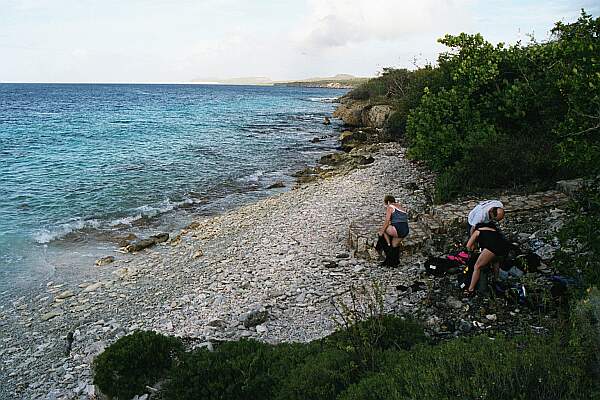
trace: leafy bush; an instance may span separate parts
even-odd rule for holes
[[[575,198],[571,208],[571,217],[565,221],[565,225],[558,234],[561,241],[561,250],[557,256],[557,267],[561,273],[581,280],[584,289],[596,286],[600,287],[600,241],[599,237],[600,227],[600,177],[590,181],[583,190],[575,194]]]
[[[443,398],[518,399],[587,399],[590,395],[590,377],[586,370],[578,364],[578,358],[561,341],[559,337],[530,337],[525,340],[510,340],[503,337],[491,339],[481,335],[468,339],[456,339],[434,347],[419,347],[409,354],[405,364],[396,368],[394,379],[404,398],[436,399]]]
[[[426,87],[436,89],[441,87],[444,78],[438,68],[427,65],[424,67],[411,71],[404,69],[384,68],[379,77],[371,79],[353,90],[346,95],[349,99],[367,101],[371,104],[386,104],[391,105],[394,111],[386,122],[385,128],[388,137],[392,139],[400,139],[405,135],[407,119],[410,110],[418,105]]]
[[[564,328],[549,336],[535,335],[519,338],[477,336],[469,338],[457,338],[435,346],[426,342],[416,321],[388,317],[382,320],[383,330],[376,329],[377,348],[373,349],[374,363],[368,370],[358,362],[352,339],[346,333],[339,331],[327,338],[309,343],[294,343],[271,345],[250,340],[222,343],[212,352],[202,349],[183,354],[180,341],[150,332],[140,332],[118,341],[97,358],[94,381],[106,394],[126,400],[167,375],[159,397],[165,399],[287,399],[339,399],[343,400],[476,398],[481,399],[577,399],[600,398],[600,292],[595,288],[588,292],[588,296],[578,302]],[[366,321],[361,330],[373,333],[372,326]]]
[[[388,315],[379,315],[357,323],[345,329],[340,329],[322,340],[327,346],[336,347],[340,349],[353,350],[357,345],[357,341],[362,342],[367,341],[372,344],[372,347],[377,350],[399,349],[408,350],[417,344],[426,342],[427,338],[425,335],[423,325],[411,317],[400,317]]]
[[[586,297],[578,302],[573,309],[571,320],[569,344],[574,354],[580,361],[580,368],[589,371],[595,384],[594,389],[600,397],[600,291],[597,287],[588,291]]]
[[[600,167],[600,141],[597,134],[600,127],[600,64],[597,59],[600,48],[600,20],[583,13],[578,21],[572,24],[556,23],[551,40],[541,44],[534,41],[525,46],[519,43],[507,48],[502,43],[494,46],[478,35],[445,36],[440,42],[451,48],[438,59],[440,73],[447,78],[438,90],[427,89],[420,100],[420,104],[410,110],[407,125],[411,156],[428,162],[429,166],[440,173],[437,200],[446,200],[457,194],[475,190],[527,184],[551,183],[558,177],[596,174]]]
[[[393,372],[382,372],[369,375],[358,382],[349,386],[345,391],[338,396],[338,400],[382,400],[399,399],[401,395],[396,380],[394,379]]]
[[[139,331],[119,339],[96,358],[93,365],[94,373],[94,382],[105,395],[120,399],[129,399],[138,394],[145,393],[147,385],[153,385],[163,377],[183,351],[183,345],[179,339],[162,335],[151,331]]]
[[[277,374],[281,372],[273,362],[275,358],[272,346],[252,340],[241,340],[233,342],[226,342],[218,346],[217,350],[213,352],[203,349],[196,350],[186,355],[178,366],[172,370],[168,377],[164,391],[166,399],[233,399],[270,398],[271,392],[279,378]]]
[[[335,399],[339,393],[356,380],[358,376],[358,367],[349,353],[341,350],[329,349],[318,354],[312,355],[307,357],[305,362],[297,367],[289,371],[287,378],[283,381],[276,399],[285,400],[322,400]]]

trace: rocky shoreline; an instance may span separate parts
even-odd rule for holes
[[[413,314],[426,321],[430,335],[443,337],[481,331],[502,331],[516,315],[514,309],[477,300],[461,301],[454,283],[447,279],[436,280],[424,276],[422,264],[427,253],[435,252],[436,244],[431,238],[423,250],[403,257],[399,269],[380,267],[377,261],[354,257],[355,251],[348,242],[349,228],[354,220],[385,213],[381,203],[384,195],[392,194],[409,208],[413,221],[432,208],[429,193],[433,186],[434,175],[420,165],[404,158],[405,149],[398,143],[369,145],[331,158],[330,165],[291,190],[219,216],[197,220],[176,237],[135,254],[118,254],[97,267],[97,279],[85,282],[50,282],[35,296],[17,298],[0,309],[0,375],[3,382],[0,399],[95,399],[90,367],[94,356],[120,337],[137,329],[152,330],[185,338],[195,345],[211,346],[211,342],[249,337],[269,342],[313,340],[334,331],[335,302],[346,294],[353,285],[379,283],[385,292],[385,308],[389,311]],[[546,222],[538,209],[516,221],[515,232],[540,230]],[[436,249],[445,248],[453,239],[446,233]]]
[[[390,270],[350,257],[345,242],[349,221],[354,215],[379,207],[384,194],[394,193],[412,209],[424,207],[425,196],[414,196],[409,187],[431,184],[429,173],[400,156],[405,151],[399,145],[389,144],[373,148],[373,162],[343,174],[336,174],[220,216],[199,220],[174,241],[161,244],[135,255],[116,255],[113,262],[98,267],[98,280],[72,284],[65,282],[48,282],[45,289],[32,298],[18,297],[0,310],[1,349],[2,398],[90,398],[94,392],[90,369],[93,357],[114,340],[136,329],[151,329],[200,341],[231,339],[249,336],[272,342],[283,341],[305,341],[320,337],[333,330],[331,299],[347,290],[350,284],[374,279],[394,285],[409,282],[418,260],[404,260],[412,267]],[[266,322],[247,328],[243,322],[244,315],[255,310],[266,310],[269,316]]]

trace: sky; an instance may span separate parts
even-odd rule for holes
[[[511,43],[528,40],[528,33],[540,40],[546,39],[555,21],[570,22],[576,20],[582,8],[596,17],[600,15],[600,0],[279,0],[0,0],[0,82],[181,82],[257,76],[278,80],[297,79],[346,73],[358,76],[374,76],[384,67],[411,67],[434,61],[444,48],[435,40],[447,33],[481,32],[488,41]]]

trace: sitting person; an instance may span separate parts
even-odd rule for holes
[[[491,222],[486,224],[478,224],[473,228],[473,232],[466,246],[471,250],[475,250],[478,244],[481,250],[475,264],[469,288],[465,290],[465,296],[473,296],[475,288],[479,280],[482,268],[491,264],[496,272],[501,257],[505,257],[508,253],[510,249],[510,244]]]
[[[497,200],[488,200],[478,204],[477,206],[473,208],[468,215],[468,236],[470,237],[473,233],[475,226],[479,224],[485,224],[493,221],[498,222],[504,218],[505,212],[503,204]]]
[[[399,204],[398,204],[393,196],[388,195],[384,197],[384,202],[386,209],[386,214],[382,228],[379,231],[379,235],[383,237],[389,247],[384,265],[393,266],[397,266],[399,259],[399,247],[402,239],[408,235],[409,231],[407,211]]]

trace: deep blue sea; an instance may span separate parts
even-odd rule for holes
[[[336,125],[324,126],[321,121],[333,111],[332,99],[344,94],[345,90],[279,87],[200,85],[0,84],[0,291],[51,277],[54,267],[71,263],[89,263],[93,257],[114,251],[116,238],[131,233],[142,236],[158,231],[176,231],[199,214],[217,213],[274,193],[266,188],[276,181],[292,182],[291,173],[315,162],[321,154],[335,147]],[[313,136],[327,139],[318,143],[310,143]]]

